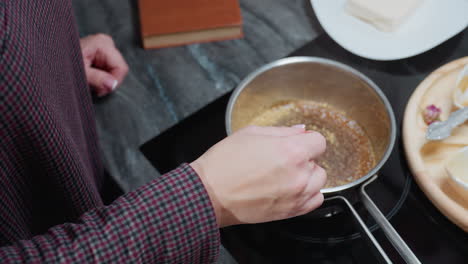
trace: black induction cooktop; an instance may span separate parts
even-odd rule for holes
[[[465,31],[433,50],[409,59],[387,62],[372,61],[358,57],[344,50],[325,34],[291,54],[291,56],[314,56],[332,59],[351,66],[365,74],[381,88],[389,100],[395,113],[399,131],[395,147],[389,159],[380,172],[378,180],[369,186],[368,193],[422,263],[432,263],[463,264],[468,263],[468,235],[443,216],[429,201],[414,182],[406,163],[400,136],[402,119],[406,104],[413,90],[431,71],[452,60],[468,55],[468,30]],[[239,263],[379,263],[378,259],[374,257],[372,248],[362,236],[351,216],[345,209],[331,217],[302,217],[270,223],[229,227],[221,231],[223,244]],[[162,174],[176,167],[181,163],[193,161],[211,146],[226,136],[224,124],[224,116],[230,94],[225,95],[143,145],[140,150]],[[355,205],[359,213],[378,241],[395,264],[404,262],[358,201]],[[330,202],[326,202],[323,206],[331,206]]]

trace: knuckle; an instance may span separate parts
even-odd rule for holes
[[[122,65],[122,68],[125,74],[127,74],[129,71],[129,67],[127,63],[124,63],[123,67]]]
[[[321,193],[319,193],[315,196],[314,196],[310,202],[306,204],[306,205],[301,211],[302,214],[305,214],[310,212],[316,209],[322,205],[324,201],[324,195]]]
[[[298,176],[291,185],[290,192],[296,197],[300,197],[306,192],[309,178],[304,176]]]
[[[323,194],[321,193],[320,192],[318,199],[318,203],[316,207],[317,208],[321,206],[322,206],[323,202],[324,204],[324,199],[325,199]]]
[[[307,153],[303,147],[290,141],[287,141],[283,146],[282,152],[285,158],[286,165],[287,164],[296,164],[304,160],[307,154]]]
[[[319,187],[322,188],[326,184],[327,180],[327,175],[326,171],[322,167],[318,166],[316,168],[315,174],[314,172],[316,178],[319,183]]]
[[[319,149],[324,150],[326,149],[326,139],[321,133],[314,131],[310,133],[310,135],[315,143]]]
[[[323,204],[324,200],[324,195],[321,193],[319,193],[315,199],[314,203],[313,204],[310,209],[310,211],[315,209],[319,207]]]
[[[308,203],[303,199],[297,199],[292,205],[289,211],[290,216],[295,216],[304,214],[305,203]]]
[[[316,172],[319,176],[320,177],[326,178],[327,176],[327,174],[324,168],[317,165],[316,168]]]

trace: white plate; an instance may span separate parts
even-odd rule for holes
[[[347,13],[344,9],[347,0],[311,0],[312,6],[320,23],[329,36],[345,49],[361,57],[377,60],[395,60],[410,57],[426,51],[438,45],[454,36],[468,26],[468,0],[423,0],[423,2],[410,18],[406,21],[394,32],[382,32],[378,30],[371,25]]]

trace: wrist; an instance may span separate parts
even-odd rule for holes
[[[206,171],[203,166],[201,161],[199,160],[195,160],[194,162],[190,163],[190,165],[196,173],[204,186],[207,193],[216,216],[216,221],[219,227],[221,228],[229,225],[227,219],[224,219],[226,214],[224,213],[225,209],[224,208],[218,200],[215,194],[213,187],[208,180],[205,173]]]

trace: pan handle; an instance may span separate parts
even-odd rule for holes
[[[363,236],[370,244],[374,246],[374,255],[378,258],[380,263],[384,263],[391,264],[392,262],[387,255],[366,225],[354,208],[350,202],[345,197],[341,196],[337,195],[339,196],[334,196],[326,199],[327,201],[336,200],[340,200],[345,203],[348,208],[351,212],[358,224],[358,226]]]
[[[373,201],[366,192],[365,189],[369,184],[376,180],[378,176],[374,175],[373,177],[361,186],[360,191],[362,201],[365,207],[372,216],[376,222],[382,229],[384,233],[388,239],[397,250],[404,260],[409,264],[419,264],[421,263],[408,246],[396,231],[390,223],[378,208]]]

